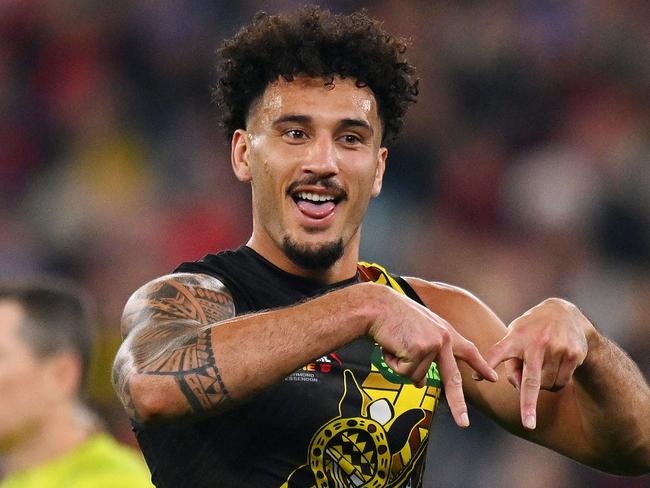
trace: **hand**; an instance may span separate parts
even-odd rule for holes
[[[540,389],[555,391],[560,390],[569,383],[575,370],[585,361],[588,350],[588,336],[596,330],[574,304],[561,299],[552,298],[546,300],[524,313],[510,324],[506,336],[492,347],[486,355],[488,364],[493,368],[504,361],[508,381],[520,392],[520,411],[522,423],[528,429],[536,429],[536,408]]]
[[[497,381],[497,374],[488,364],[473,343],[463,337],[444,319],[412,300],[385,287],[390,292],[388,300],[383,300],[381,312],[369,329],[369,333],[383,349],[385,362],[398,374],[411,379],[416,386],[421,387],[426,385],[427,373],[432,362],[436,360],[444,388],[447,401],[455,421],[460,427],[468,427],[469,421],[462,386],[462,378],[456,360],[460,358],[483,377],[493,381]]]

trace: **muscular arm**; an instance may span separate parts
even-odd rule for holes
[[[169,395],[166,401],[180,414],[189,411],[198,412],[227,405],[230,395],[222,380],[212,346],[212,325],[228,319],[234,316],[234,306],[231,296],[218,280],[205,275],[180,274],[156,280],[144,286],[133,294],[125,306],[121,325],[124,342],[116,358],[113,370],[113,381],[116,392],[132,418],[142,418],[148,401],[161,400],[157,394],[154,399],[151,392],[142,391],[144,386],[155,385],[160,389],[160,395]],[[134,398],[131,391],[134,385],[138,395],[147,395],[143,398]]]
[[[471,401],[512,433],[550,448],[590,466],[613,473],[638,474],[650,470],[650,391],[638,368],[620,349],[597,332],[589,341],[587,356],[564,387],[558,391],[540,391],[537,406],[537,424],[535,429],[525,429],[522,424],[521,389],[525,388],[520,377],[514,379],[503,363],[496,368],[500,379],[495,385],[471,380],[471,369],[460,364],[466,394]],[[429,307],[451,323],[463,335],[473,342],[488,359],[495,345],[507,335],[508,329],[490,309],[470,294],[457,288],[410,278],[410,283]],[[508,381],[519,382],[517,390]],[[549,338],[539,337],[541,343]]]
[[[574,373],[574,393],[583,430],[588,441],[601,456],[598,467],[614,472],[637,474],[650,473],[650,388],[636,364],[615,344],[597,332],[589,342],[589,352],[584,362]]]
[[[365,333],[369,322],[370,308],[351,290],[333,292],[318,299],[288,308],[236,317],[232,297],[220,281],[210,276],[197,274],[173,274],[150,282],[135,292],[126,304],[122,321],[122,333],[125,340],[117,354],[113,369],[113,381],[116,392],[131,417],[143,421],[193,414],[221,411],[234,401],[240,401],[278,381],[315,357],[331,351]]]
[[[363,335],[370,335],[383,349],[385,358],[396,372],[423,386],[432,360],[437,361],[452,414],[460,426],[468,425],[466,407],[454,356],[460,357],[486,378],[493,378],[495,374],[473,344],[458,335],[449,324],[417,303],[385,286],[368,283],[355,284],[293,306],[235,317],[232,297],[220,281],[207,275],[175,274],[154,280],[135,292],[126,304],[122,324],[122,332],[125,339],[117,354],[113,369],[113,385],[130,416],[142,422],[180,416],[210,413],[217,414],[231,404],[242,401],[277,382],[313,359],[333,351]]]

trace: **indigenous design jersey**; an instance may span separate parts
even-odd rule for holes
[[[137,437],[151,470],[154,483],[160,487],[192,486],[255,487],[419,487],[422,483],[429,428],[440,392],[440,380],[435,363],[430,369],[426,387],[418,388],[392,371],[383,360],[380,348],[369,337],[362,337],[304,366],[248,402],[218,416],[154,426],[134,425]],[[371,281],[388,286],[420,302],[419,298],[405,280],[391,275],[377,264],[359,263],[357,277],[327,287],[284,272],[244,245],[235,251],[225,251],[193,263],[184,263],[176,271],[208,274],[219,278],[232,293],[237,314],[287,306],[360,281]]]

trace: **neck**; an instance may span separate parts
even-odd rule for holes
[[[257,238],[254,233],[249,240],[246,245],[254,250],[277,267],[291,274],[323,283],[328,284],[336,283],[354,277],[356,273],[359,256],[359,238],[355,237],[345,244],[343,256],[328,268],[315,270],[303,268],[295,263],[287,257],[282,248],[272,243],[266,245],[261,239]]]
[[[88,439],[92,434],[98,430],[98,423],[93,414],[81,405],[75,403],[64,405],[49,412],[47,420],[22,438],[11,445],[6,452],[1,454],[4,459],[3,468],[6,474],[25,470],[48,462],[70,451]]]

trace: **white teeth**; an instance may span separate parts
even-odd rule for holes
[[[330,201],[334,200],[334,197],[330,195],[325,195],[306,192],[301,192],[297,194],[298,198],[315,202],[321,202]]]

